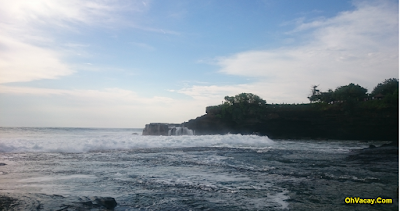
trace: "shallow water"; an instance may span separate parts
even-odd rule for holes
[[[0,163],[7,164],[0,167],[0,195],[18,196],[27,203],[16,205],[23,208],[40,207],[44,210],[62,205],[45,205],[55,200],[61,201],[68,197],[114,197],[118,204],[115,210],[309,210],[398,210],[397,194],[398,184],[398,160],[367,162],[363,160],[348,160],[353,150],[365,148],[372,144],[379,146],[383,142],[335,141],[305,141],[271,140],[266,137],[233,135],[197,136],[140,136],[140,129],[88,129],[66,128],[0,128]],[[359,205],[348,205],[343,201],[347,197],[376,198],[393,198],[393,204]]]

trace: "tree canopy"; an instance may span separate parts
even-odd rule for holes
[[[345,86],[341,86],[335,89],[334,94],[333,94],[335,99],[338,100],[351,100],[362,101],[366,96],[367,98],[367,89],[362,87],[359,85],[358,84],[356,85],[352,83],[349,83],[351,84]]]
[[[311,102],[318,102],[331,103],[337,101],[347,101],[351,100],[362,101],[366,96],[367,98],[367,89],[357,84],[349,83],[351,84],[343,86],[337,87],[334,92],[331,88],[326,92],[322,92],[317,89],[318,86],[313,85],[311,92],[311,96],[308,97]]]
[[[206,108],[206,112],[209,113],[215,114],[219,117],[227,121],[234,123],[239,123],[248,118],[258,118],[263,110],[265,105],[266,105],[266,101],[254,94],[250,93],[243,93],[233,96],[225,96],[223,104],[216,106],[210,106]]]
[[[376,99],[384,99],[381,103],[392,104],[396,104],[398,101],[398,91],[399,83],[398,79],[392,78],[391,79],[387,79],[383,82],[378,84],[370,94],[367,93],[367,89],[357,84],[350,83],[350,84],[343,86],[337,87],[334,91],[330,89],[326,92],[322,92],[319,90],[317,85],[313,85],[311,89],[311,94],[308,98],[310,102],[331,103],[339,102],[352,103],[359,101],[369,100]]]
[[[399,82],[398,79],[392,78],[388,79],[387,78],[384,82],[380,83],[375,87],[371,93],[372,96],[375,96],[379,94],[384,95],[392,94],[397,92],[398,93],[399,86]]]
[[[266,103],[267,102],[258,96],[251,93],[242,93],[232,97],[228,96],[225,96],[225,103],[229,105],[240,104],[248,104],[261,105],[265,105]]]

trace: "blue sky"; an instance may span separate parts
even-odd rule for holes
[[[179,123],[205,114],[205,106],[220,104],[226,95],[235,95],[246,91],[257,94],[269,103],[306,103],[312,85],[318,85],[322,91],[356,82],[370,91],[386,78],[399,78],[399,8],[398,1],[389,0],[375,1],[265,0],[244,1],[238,0],[183,1],[129,0],[72,0],[64,1],[42,0],[33,1],[15,0],[0,0],[0,126],[85,127],[142,127],[149,122],[170,122]]]

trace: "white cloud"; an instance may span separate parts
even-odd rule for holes
[[[99,26],[103,27],[116,25],[115,23],[123,22],[119,12],[138,12],[146,10],[147,6],[142,3],[143,1],[126,1],[92,0],[88,1],[72,0],[67,1],[37,0],[33,1],[17,0],[10,1],[6,0],[0,0],[0,83],[19,82],[23,82],[42,79],[53,79],[74,73],[73,69],[63,61],[63,56],[60,52],[68,53],[68,49],[61,51],[55,48],[57,40],[54,40],[53,33],[59,30],[76,31],[75,27],[80,25],[91,26]],[[66,47],[73,48],[87,46],[84,44],[79,44],[69,43]]]
[[[306,102],[311,85],[320,83],[322,90],[335,87],[354,82],[366,87],[371,91],[376,84],[387,78],[398,77],[398,50],[398,18],[398,9],[389,3],[380,1],[379,4],[368,2],[357,2],[355,10],[340,13],[335,17],[328,19],[322,19],[308,23],[302,22],[290,33],[294,34],[301,31],[308,33],[307,42],[295,47],[286,47],[272,50],[252,51],[241,52],[231,56],[217,58],[217,64],[221,67],[220,72],[225,74],[257,78],[257,82],[252,84],[235,86],[197,86],[187,89],[181,90],[181,92],[195,97],[211,95],[203,90],[225,90],[225,94],[234,92],[238,93],[253,89],[263,97],[267,96],[266,100],[274,103],[287,102]],[[210,93],[220,93],[216,91]]]
[[[41,79],[51,79],[70,74],[73,72],[69,67],[60,61],[61,56],[54,51],[47,49],[38,47],[21,42],[10,37],[0,35],[0,83],[19,82]]]
[[[127,11],[140,12],[146,10],[147,6],[142,4],[141,1],[135,1],[119,0],[115,1],[107,0],[89,0],[85,1],[77,0],[62,1],[44,0],[29,1],[21,0],[15,0],[11,1],[5,0],[1,0],[0,3],[2,9],[0,9],[2,15],[0,16],[4,21],[10,24],[23,25],[39,25],[65,27],[72,23],[91,25],[98,24],[104,25],[105,23],[116,22],[120,20],[119,12]]]

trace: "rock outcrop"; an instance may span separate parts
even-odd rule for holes
[[[146,124],[144,129],[142,135],[168,135],[169,128],[169,124],[163,123],[149,123],[151,124]]]
[[[254,134],[265,135],[272,139],[312,139],[323,140],[327,139],[342,140],[370,140],[397,141],[399,132],[398,119],[398,107],[382,107],[364,106],[360,105],[351,110],[343,105],[303,104],[283,105],[268,104],[263,108],[259,108],[259,115],[253,115],[249,112],[240,119],[237,118],[237,110],[231,109],[234,111],[232,115],[225,114],[217,109],[208,109],[206,114],[184,123],[186,127],[196,131],[196,135],[230,134]]]
[[[146,125],[143,131],[142,135],[155,135],[160,136],[158,135],[165,136],[184,135],[194,135],[194,131],[189,129],[181,124],[160,123],[149,123],[151,124],[146,124]]]

